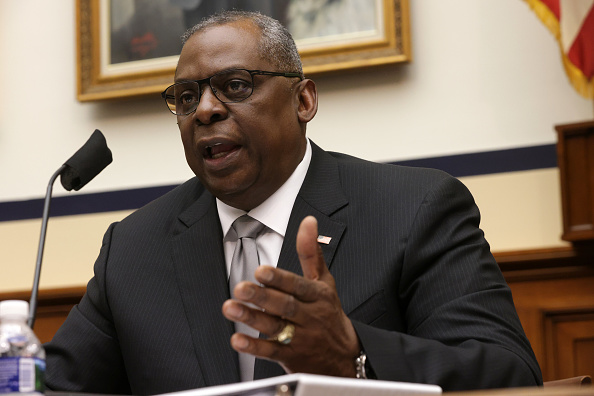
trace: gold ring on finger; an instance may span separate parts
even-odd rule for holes
[[[271,340],[286,345],[290,344],[295,334],[295,326],[291,323],[287,322],[287,323],[281,331],[280,333],[279,333],[275,336],[271,338]]]

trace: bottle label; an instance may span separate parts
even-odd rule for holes
[[[35,392],[44,393],[44,383],[45,361],[37,358],[13,357],[0,357],[0,393],[26,393]]]

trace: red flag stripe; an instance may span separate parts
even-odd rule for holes
[[[581,70],[584,75],[588,80],[594,77],[594,8],[591,8],[575,40],[572,44],[567,54],[568,58],[577,68]]]
[[[524,0],[532,9],[538,17],[552,33],[556,39],[559,45],[564,68],[571,83],[578,93],[586,98],[594,99],[594,6],[588,11],[584,20],[573,42],[570,42],[568,52],[564,51],[561,36],[560,24],[563,23],[563,10],[561,7],[561,0]],[[572,2],[564,2],[562,6],[572,5]]]
[[[560,1],[558,0],[541,0],[541,2],[548,7],[550,11],[554,14],[558,21],[561,17],[560,8]]]

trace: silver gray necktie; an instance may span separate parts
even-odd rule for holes
[[[233,290],[238,283],[245,280],[257,283],[254,276],[255,271],[259,265],[259,258],[255,239],[259,232],[264,228],[263,224],[247,215],[242,215],[232,224],[232,228],[236,231],[238,238],[231,264],[229,282],[229,286],[232,298],[233,296]],[[253,355],[239,353],[239,362],[241,381],[249,381],[253,380],[255,359]],[[235,331],[256,338],[260,335],[258,331],[242,323],[235,323]]]

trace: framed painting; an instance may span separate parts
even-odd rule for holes
[[[240,9],[258,11],[276,18],[286,26],[294,37],[301,55],[306,76],[343,70],[410,61],[410,41],[408,0],[116,0],[77,0],[77,97],[81,102],[158,93],[171,84],[181,47],[180,37],[184,31],[205,17],[224,9]]]

